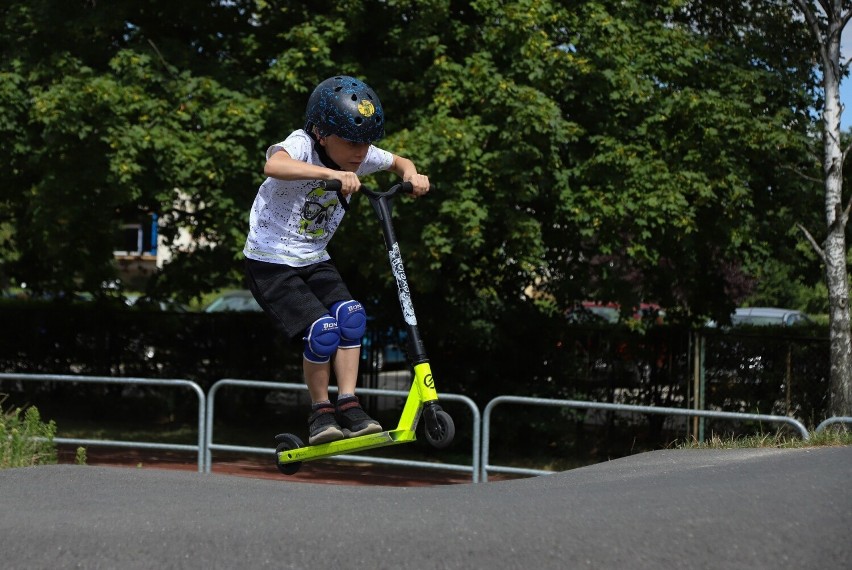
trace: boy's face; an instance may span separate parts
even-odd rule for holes
[[[370,143],[361,143],[351,142],[341,138],[336,135],[331,135],[320,138],[320,144],[325,147],[327,153],[332,160],[345,171],[355,172],[366,157]]]

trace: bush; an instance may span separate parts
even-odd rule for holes
[[[57,460],[57,454],[54,439],[56,432],[56,424],[52,421],[43,423],[36,407],[29,407],[24,411],[21,407],[6,411],[0,408],[0,469],[31,466],[43,464],[55,464]]]

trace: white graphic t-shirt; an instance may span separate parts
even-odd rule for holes
[[[260,187],[250,212],[250,227],[243,253],[249,259],[300,267],[331,259],[326,248],[345,213],[337,193],[323,189],[321,181],[313,180],[284,181],[268,177]],[[267,159],[280,150],[286,151],[291,158],[315,165],[324,166],[314,148],[314,140],[303,130],[296,130],[281,143],[271,146],[266,153]],[[356,173],[359,177],[388,169],[393,163],[393,154],[371,145],[365,158]]]

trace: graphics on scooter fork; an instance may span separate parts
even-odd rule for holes
[[[398,287],[398,295],[402,310],[405,322],[410,325],[418,325],[414,311],[410,290],[402,261],[401,254],[398,243],[394,243],[389,253],[392,272],[395,277]]]
[[[413,368],[412,383],[396,429],[306,447],[300,438],[292,434],[279,434],[274,438],[278,443],[276,450],[276,464],[280,472],[288,475],[296,473],[303,462],[342,454],[415,441],[415,431],[422,416],[425,424],[423,432],[428,443],[439,449],[447,447],[454,439],[455,427],[451,417],[438,404],[438,396],[428,360],[422,345],[400,250],[394,234],[388,200],[399,192],[412,192],[411,183],[396,184],[385,192],[376,192],[362,186],[360,190],[372,201],[374,209],[381,226],[392,271],[397,283],[399,300],[404,319],[408,327],[410,347],[409,360]],[[339,181],[326,181],[324,186],[327,191],[340,193],[341,185]]]

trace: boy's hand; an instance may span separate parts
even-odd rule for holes
[[[412,195],[417,196],[422,196],[429,192],[430,184],[427,176],[420,174],[413,174],[406,177],[403,180],[411,183],[413,188]]]
[[[347,171],[331,171],[332,173],[330,179],[341,181],[341,192],[344,196],[348,196],[360,190],[361,184],[359,179],[355,173]]]

